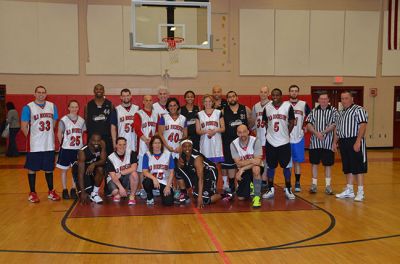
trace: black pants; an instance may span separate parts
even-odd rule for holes
[[[10,128],[9,131],[9,139],[7,153],[6,151],[6,156],[10,157],[14,157],[19,155],[19,154],[16,143],[16,137],[20,129],[21,128]]]
[[[173,205],[174,201],[173,195],[173,191],[171,187],[169,187],[170,189],[170,194],[167,196],[164,195],[164,190],[166,187],[166,185],[160,183],[160,194],[162,202],[162,204],[166,206],[170,206]],[[153,199],[153,194],[152,192],[154,188],[154,185],[152,180],[148,178],[145,178],[142,183],[143,187],[147,194],[147,199],[149,200]]]

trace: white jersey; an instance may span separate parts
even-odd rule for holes
[[[255,149],[256,137],[252,136],[249,136],[249,141],[246,147],[244,149],[240,144],[240,138],[236,138],[231,144],[233,144],[235,147],[241,160],[245,160],[252,159],[255,157]]]
[[[163,106],[158,102],[154,103],[153,104],[153,112],[155,112],[158,116],[159,117],[163,116],[164,114],[168,114],[168,112],[165,106]]]
[[[115,109],[117,115],[118,127],[118,137],[124,137],[127,141],[127,150],[128,152],[132,150],[135,151],[137,150],[137,144],[136,146],[137,139],[136,132],[135,134],[134,127],[134,117],[135,113],[140,109],[137,105],[132,104],[128,109],[122,106],[123,105],[118,105]]]
[[[290,103],[286,101],[281,104],[279,108],[277,108],[271,103],[273,102],[268,103],[265,109],[268,122],[267,132],[266,137],[268,143],[275,147],[278,147],[290,143],[289,127],[288,129],[289,119],[289,111],[291,107],[292,107]]]
[[[163,117],[165,122],[164,125],[164,129],[163,136],[165,139],[168,145],[174,149],[176,149],[179,145],[180,140],[183,138],[183,132],[185,127],[186,119],[183,115],[179,115],[177,119],[175,120],[168,114],[164,114]],[[180,154],[176,153],[171,154],[174,158],[178,158]]]
[[[55,145],[54,122],[54,104],[50,102],[46,101],[44,106],[42,107],[38,105],[34,102],[29,103],[28,106],[30,109],[30,152],[55,151]]]
[[[61,147],[64,149],[78,149],[82,148],[83,144],[83,132],[86,131],[85,121],[82,117],[78,116],[77,115],[77,120],[74,121],[70,119],[69,115],[64,115],[60,120],[64,125],[64,131],[63,136],[62,143]]]
[[[115,169],[115,173],[119,173],[124,170],[128,169],[132,166],[131,161],[131,156],[133,152],[131,151],[126,151],[123,159],[122,159],[118,156],[116,152],[114,152],[108,156],[108,161],[112,163],[112,164]],[[107,179],[107,183],[113,179],[111,177],[108,173]]]
[[[222,140],[221,133],[216,133],[213,137],[209,138],[206,134],[200,136],[200,151],[204,156],[212,161],[217,162],[217,160],[222,158],[223,156]],[[214,109],[211,115],[206,114],[204,110],[199,112],[198,115],[200,125],[200,129],[204,131],[217,129],[221,127],[220,126],[221,110]]]
[[[136,113],[140,116],[141,120],[141,130],[144,136],[148,138],[149,138],[153,137],[156,131],[158,118],[158,114],[154,111],[153,110],[150,117],[145,111],[141,109]],[[148,151],[148,147],[145,142],[141,139],[139,139],[139,155],[142,156]]]
[[[148,162],[149,167],[148,169],[151,174],[162,184],[167,185],[169,174],[170,174],[169,165],[170,160],[171,152],[164,150],[164,152],[157,158],[153,155],[151,153],[147,152],[146,156],[147,155],[149,159],[149,164]]]
[[[297,143],[301,141],[303,139],[304,135],[303,125],[305,117],[306,117],[306,102],[301,100],[298,101],[294,103],[290,102],[294,110],[295,118],[295,124],[290,134],[290,143]]]
[[[262,115],[263,117],[263,112],[265,108],[268,103],[268,100],[267,103],[265,105],[261,105],[261,102],[259,102],[254,105],[252,110],[253,120],[255,120],[255,126],[257,138],[260,140],[262,146],[265,146],[266,136],[266,130],[265,123],[263,120]]]

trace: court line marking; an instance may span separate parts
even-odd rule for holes
[[[209,226],[202,215],[197,208],[192,205],[194,211],[198,220],[202,226],[205,230],[208,236],[214,245],[216,247],[218,252],[222,259],[225,264],[229,264],[231,263],[229,259],[225,253],[221,245]]]

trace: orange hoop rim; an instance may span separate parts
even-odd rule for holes
[[[176,44],[178,44],[183,43],[184,39],[185,38],[179,37],[164,37],[163,39],[162,37],[162,42],[166,43],[166,44],[169,50],[170,49],[174,49],[176,48]]]

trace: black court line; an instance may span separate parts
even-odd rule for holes
[[[67,225],[67,220],[69,215],[78,201],[76,199],[64,216],[61,222],[63,229],[69,234],[79,239],[92,243],[115,248],[132,250],[148,252],[154,252],[176,254],[201,254],[218,253],[218,251],[193,251],[173,250],[169,250],[153,249],[145,248],[131,247],[103,242],[84,237],[72,231]],[[335,226],[336,222],[335,217],[331,213],[324,209],[308,201],[301,197],[297,196],[297,198],[302,200],[314,206],[329,216],[330,220],[330,224],[326,229],[319,233],[310,237],[303,239],[273,246],[253,248],[242,249],[232,250],[225,250],[226,253],[243,252],[260,251],[289,246],[297,244],[316,239],[330,232]]]

